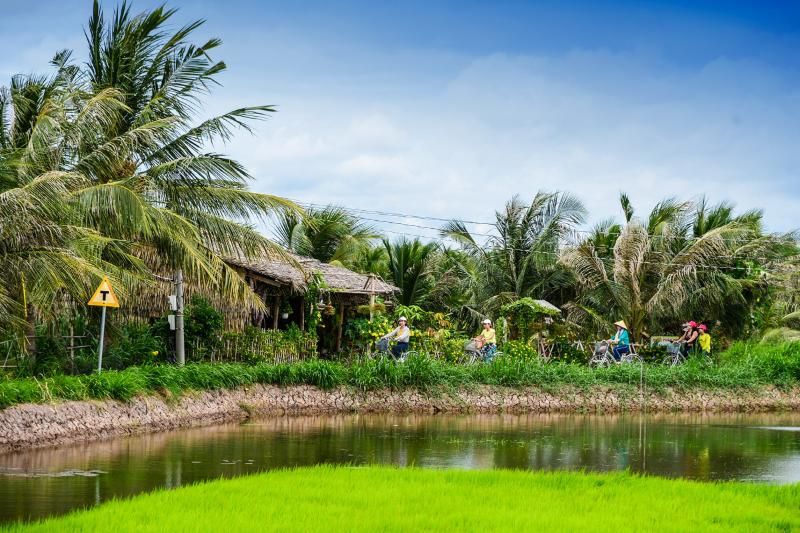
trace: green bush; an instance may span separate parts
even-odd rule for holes
[[[144,324],[128,324],[123,326],[119,335],[109,346],[103,358],[103,369],[121,369],[129,367],[155,363],[166,360],[166,345],[163,338],[155,334],[151,326]]]
[[[568,363],[586,363],[588,356],[586,352],[575,347],[574,342],[564,336],[558,336],[551,341],[552,347],[551,360]]]
[[[185,336],[188,349],[189,360],[198,361],[208,360],[210,352],[218,348],[220,336],[224,326],[224,316],[212,306],[208,300],[199,296],[194,296],[186,309],[185,316]]]
[[[513,360],[530,361],[539,360],[539,355],[537,349],[523,341],[517,340],[513,340],[503,344],[502,349],[504,355],[508,358]]]
[[[546,387],[572,386],[586,388],[596,385],[616,387],[637,387],[643,374],[647,387],[653,391],[670,387],[680,389],[699,387],[715,389],[747,389],[766,385],[797,386],[800,382],[800,349],[795,345],[766,348],[760,345],[736,344],[721,356],[719,365],[709,366],[698,358],[674,368],[658,364],[634,365],[615,365],[609,368],[592,369],[583,364],[560,362],[542,363],[531,348],[523,343],[507,343],[504,354],[497,357],[491,364],[457,365],[421,354],[411,356],[402,364],[387,358],[372,359],[348,365],[333,361],[314,359],[291,364],[260,363],[252,365],[238,363],[208,364],[190,364],[185,367],[150,365],[83,376],[57,376],[49,378],[0,379],[0,408],[21,403],[38,403],[56,400],[113,399],[125,401],[137,395],[168,391],[173,395],[188,390],[230,389],[256,383],[278,385],[308,384],[324,389],[347,386],[363,390],[416,388],[422,390],[460,387],[480,384],[513,387],[539,386]]]

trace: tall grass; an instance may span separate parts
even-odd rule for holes
[[[422,356],[412,357],[400,365],[388,359],[370,360],[349,365],[329,361],[313,360],[290,364],[191,364],[184,367],[168,366],[146,366],[82,376],[7,379],[0,381],[0,408],[22,403],[38,403],[60,400],[108,399],[127,400],[137,395],[163,391],[176,395],[185,390],[205,390],[228,389],[256,383],[282,385],[309,384],[325,389],[348,386],[361,390],[416,388],[422,390],[453,388],[482,384],[509,387],[556,387],[567,385],[585,388],[597,385],[637,386],[640,379],[640,366],[623,365],[600,369],[569,363],[541,364],[537,361],[500,356],[491,364],[462,366]],[[756,388],[766,385],[785,387],[800,384],[800,344],[771,347],[736,343],[729,351],[721,355],[719,364],[711,367],[695,361],[673,368],[653,364],[645,365],[644,373],[649,389],[702,387],[720,389]]]
[[[277,471],[229,480],[217,480],[170,491],[160,491],[37,523],[10,525],[7,532],[70,531],[160,532],[165,531],[475,531],[675,531],[742,532],[765,531],[795,531],[800,529],[800,485],[776,486],[735,483],[716,484],[635,476],[628,473],[596,474],[554,472],[430,470],[377,467],[358,468],[321,466]]]

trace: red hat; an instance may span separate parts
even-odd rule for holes
[[[705,332],[708,330],[707,326],[704,324],[700,324],[697,328]]]
[[[697,328],[698,326],[698,324],[694,321],[689,321],[688,324],[689,327],[693,328]]]

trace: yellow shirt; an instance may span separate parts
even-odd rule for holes
[[[710,352],[711,348],[711,336],[706,333],[701,333],[698,338],[698,345],[700,346],[701,350],[706,352]]]
[[[496,333],[494,328],[490,328],[482,331],[480,336],[483,337],[486,344],[496,344]]]

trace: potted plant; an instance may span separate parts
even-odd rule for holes
[[[294,311],[288,301],[284,301],[281,305],[280,311],[281,317],[283,320],[288,319],[289,315]]]

